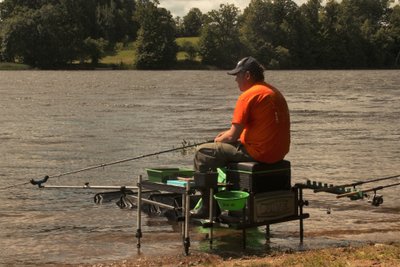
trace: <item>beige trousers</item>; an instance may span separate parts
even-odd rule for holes
[[[214,142],[201,145],[197,147],[194,158],[194,167],[195,171],[203,172],[214,171],[218,168],[227,166],[228,163],[233,162],[244,162],[255,161],[247,152],[244,146],[239,142],[233,144],[229,143]]]

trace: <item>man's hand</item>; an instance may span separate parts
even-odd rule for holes
[[[242,125],[238,124],[232,124],[231,128],[228,130],[220,133],[215,137],[214,141],[217,142],[222,142],[229,143],[236,142],[239,138],[244,128]]]

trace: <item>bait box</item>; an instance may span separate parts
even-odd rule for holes
[[[188,181],[176,180],[167,180],[167,185],[170,185],[182,187],[186,187],[186,185]],[[194,182],[189,182],[191,187],[194,185]]]
[[[147,168],[146,171],[148,176],[148,180],[154,182],[165,183],[169,180],[177,180],[177,177],[184,177],[186,178],[193,177],[194,171],[190,169],[186,168]]]

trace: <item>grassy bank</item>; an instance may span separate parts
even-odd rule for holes
[[[198,47],[199,37],[183,37],[175,39],[179,49],[177,56],[177,64],[174,69],[205,69],[208,67],[201,64],[201,60],[199,56],[195,56],[194,59],[190,59],[190,57],[188,53],[184,51],[189,46],[196,48]],[[108,55],[100,60],[100,64],[112,66],[115,68],[128,69],[133,69],[133,64],[135,60],[136,54],[134,50],[134,43],[131,43],[126,46],[118,48],[116,52],[112,55]]]
[[[196,56],[193,60],[189,60],[189,54],[184,51],[185,47],[191,46],[197,49],[199,41],[199,37],[183,37],[175,39],[179,49],[179,50],[176,56],[177,62],[175,69],[204,69],[208,66],[203,66],[200,61],[200,57]],[[126,46],[118,48],[116,53],[107,56],[100,60],[100,64],[113,66],[116,68],[129,69],[133,69],[133,64],[135,60],[136,54],[134,50],[135,43],[131,43]]]
[[[0,62],[0,70],[24,70],[31,69],[31,67],[27,65],[23,64],[13,63],[4,62]]]
[[[275,252],[274,254],[263,257],[249,256],[244,256],[236,258],[225,258],[219,255],[196,252],[192,252],[189,256],[178,255],[155,257],[142,257],[132,260],[125,260],[120,262],[104,263],[84,266],[99,267],[111,267],[156,266],[200,266],[233,267],[245,266],[258,267],[284,267],[288,266],[305,267],[369,267],[371,266],[400,267],[400,243],[392,243],[390,244],[369,244],[357,247],[348,247],[330,248],[300,252],[286,253],[288,252]]]

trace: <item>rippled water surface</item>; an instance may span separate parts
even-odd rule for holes
[[[40,178],[86,167],[178,147],[184,141],[203,141],[212,138],[220,131],[228,127],[235,102],[239,92],[233,78],[220,71],[88,71],[0,71],[0,188],[28,182],[32,178]],[[266,76],[268,81],[280,89],[287,98],[292,118],[292,147],[287,159],[292,162],[292,183],[304,182],[308,179],[338,184],[400,174],[400,126],[400,71],[267,71]],[[27,184],[0,191],[0,266],[33,266],[103,262],[136,256],[136,213],[119,209],[113,202],[97,206],[92,200],[97,191],[79,190],[37,189]],[[336,199],[334,195],[305,190],[305,197],[311,204],[304,209],[312,216],[305,221],[305,246],[309,248],[349,242],[398,240],[400,228],[400,187],[391,187],[378,192],[384,196],[384,204],[375,208],[365,200]],[[58,185],[83,185],[86,181],[93,185],[135,185],[138,175],[145,174],[145,167],[164,166],[192,167],[192,154],[174,152],[53,179],[47,184]],[[169,223],[163,218],[149,218],[144,216],[142,253],[181,253],[181,241],[177,226]],[[297,221],[272,226],[272,246],[292,248],[297,245]],[[192,249],[202,249],[202,230],[193,227]],[[223,248],[232,241],[237,243],[237,233],[230,233],[215,242]],[[370,185],[374,186],[400,182],[395,180]],[[259,249],[258,238],[249,245]]]

